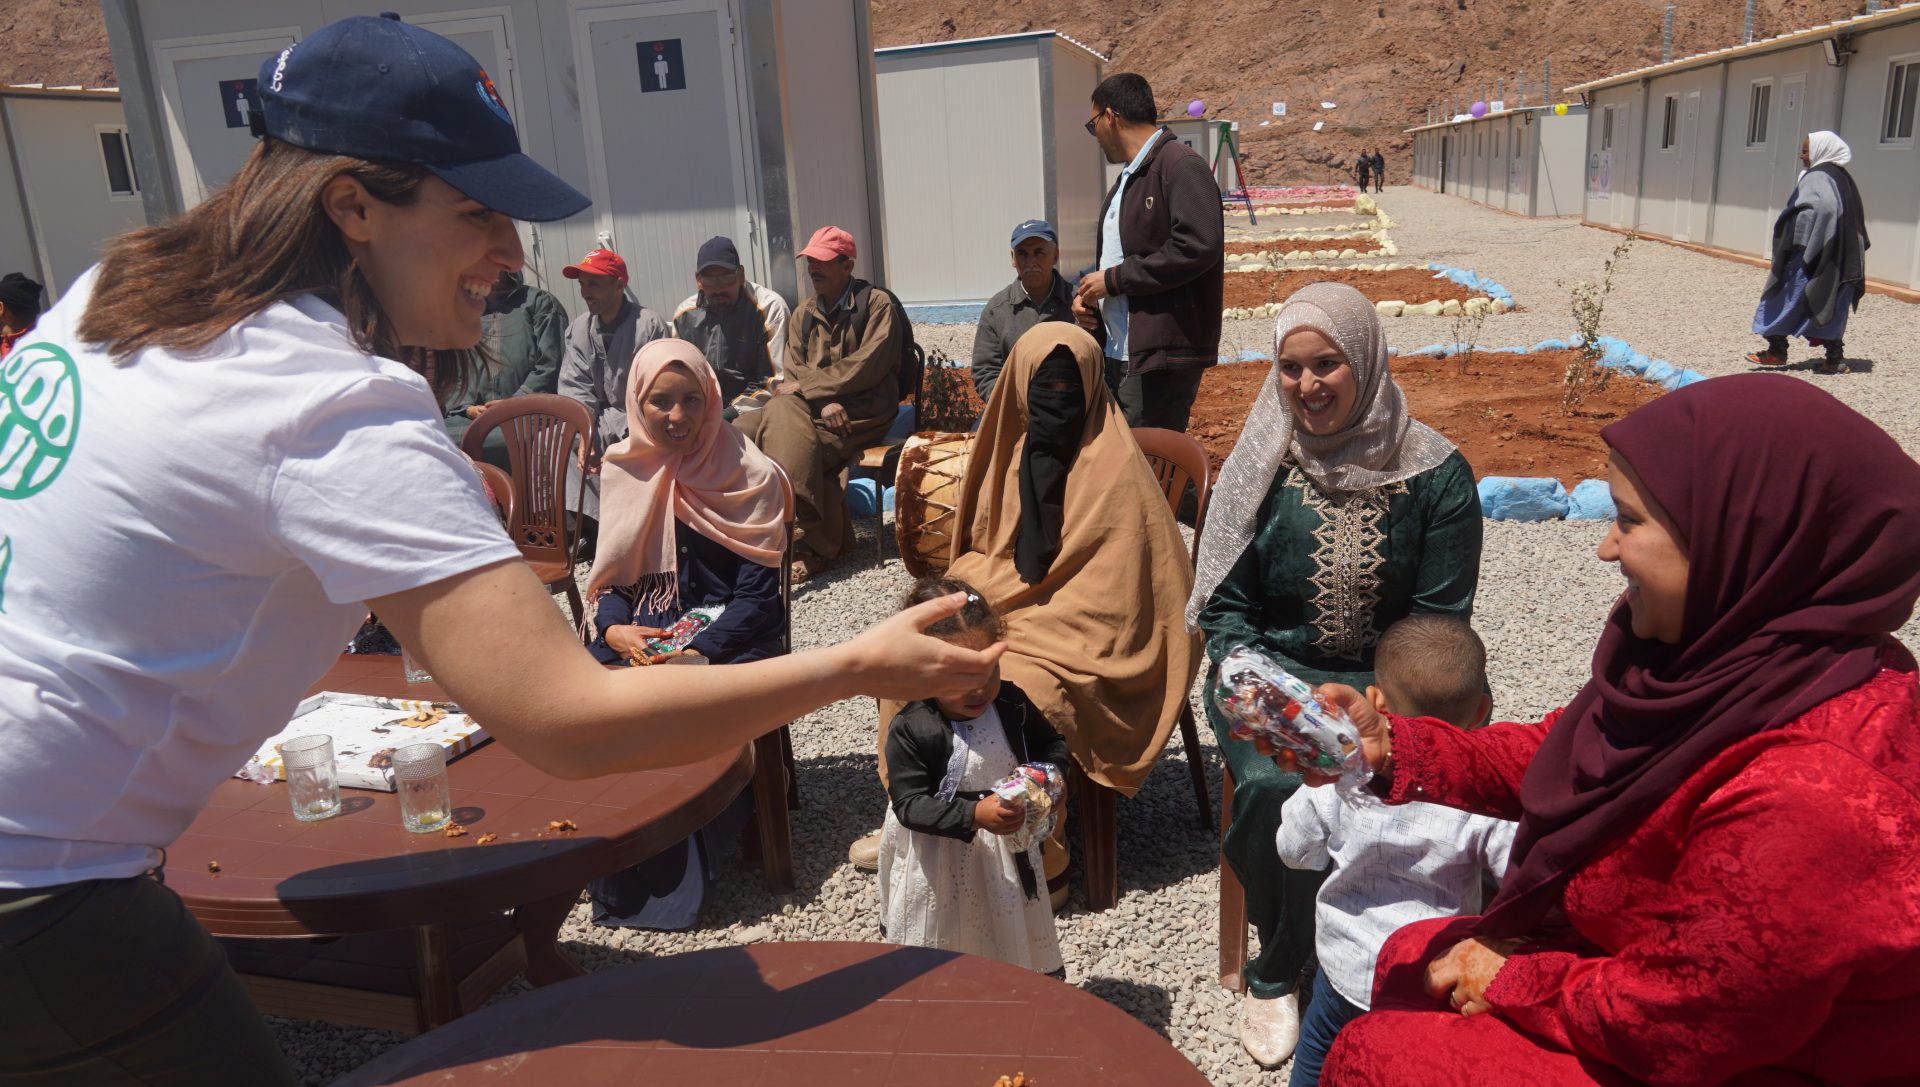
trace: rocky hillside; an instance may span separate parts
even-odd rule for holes
[[[897,45],[1054,28],[1112,57],[1108,71],[1135,70],[1149,77],[1164,112],[1182,110],[1191,99],[1204,100],[1209,115],[1239,120],[1249,172],[1256,182],[1320,181],[1334,179],[1362,146],[1382,145],[1391,160],[1389,180],[1404,176],[1405,127],[1425,121],[1427,106],[1450,95],[1465,101],[1505,79],[1509,102],[1519,80],[1529,104],[1540,100],[1543,61],[1550,60],[1556,88],[1659,60],[1664,0],[1135,0],[1127,5],[1098,0],[871,0],[876,44]],[[112,84],[114,77],[101,16],[95,0],[0,0],[0,83]],[[1741,0],[1680,0],[1675,21],[1675,57],[1739,43],[1745,8]],[[1863,0],[1757,0],[1756,37],[1859,14]],[[1271,118],[1274,101],[1287,102],[1287,118]]]

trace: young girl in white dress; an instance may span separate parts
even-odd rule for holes
[[[1025,824],[1025,811],[989,791],[1023,763],[1050,763],[1064,773],[1069,755],[1065,742],[1019,688],[1001,680],[997,668],[980,687],[959,697],[910,702],[893,717],[884,748],[890,805],[882,831],[879,862],[883,934],[892,943],[972,953],[1051,974],[1062,970],[1062,960],[1044,882],[1039,835],[1017,849],[1012,838]],[[951,593],[967,593],[970,601],[958,615],[934,624],[925,631],[957,646],[983,649],[1002,637],[1002,620],[971,586],[951,579],[925,578],[908,595],[904,608]]]

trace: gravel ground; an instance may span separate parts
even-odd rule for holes
[[[1087,914],[1078,879],[1059,922],[1069,981],[1114,1002],[1169,1039],[1217,1084],[1284,1085],[1286,1070],[1263,1074],[1242,1053],[1235,1037],[1237,998],[1217,984],[1217,857],[1214,840],[1197,822],[1182,746],[1177,737],[1138,798],[1119,807],[1120,904],[1104,914]],[[700,929],[679,935],[596,929],[582,904],[562,933],[569,950],[590,970],[698,948],[768,940],[879,939],[876,881],[845,863],[846,845],[879,824],[885,800],[874,771],[875,707],[870,699],[828,706],[793,725],[803,802],[793,821],[797,891],[769,895],[756,871],[735,862],[719,882]],[[1488,643],[1497,713],[1529,720],[1565,702],[1583,683],[1599,626],[1621,586],[1615,569],[1594,559],[1604,525],[1487,523],[1476,624]],[[1595,277],[1618,236],[1563,221],[1528,221],[1418,190],[1398,188],[1382,196],[1405,259],[1438,260],[1490,275],[1513,291],[1525,310],[1489,319],[1481,340],[1492,347],[1569,334],[1565,289],[1572,280]],[[1745,370],[1739,358],[1757,342],[1746,334],[1762,271],[1642,240],[1617,276],[1604,330],[1653,355],[1711,375]],[[1857,372],[1816,380],[1886,427],[1910,450],[1920,448],[1920,384],[1904,366],[1900,349],[1920,342],[1920,309],[1873,295],[1861,306],[1848,341]],[[794,638],[799,649],[839,640],[887,614],[909,582],[895,557],[877,565],[869,527],[854,558],[797,591]],[[274,1020],[275,1029],[305,1083],[323,1084],[405,1039],[401,1036],[300,1020]],[[1405,318],[1386,322],[1393,344],[1406,349],[1450,338],[1449,320]],[[970,353],[972,326],[924,326],[915,330],[921,344],[963,359]],[[1271,350],[1271,322],[1232,321],[1223,350]],[[1220,763],[1203,728],[1202,751],[1217,804]],[[1914,645],[1919,623],[1901,632]]]

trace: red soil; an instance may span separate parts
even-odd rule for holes
[[[1377,240],[1370,238],[1336,238],[1311,239],[1277,239],[1266,241],[1232,241],[1225,244],[1224,252],[1228,255],[1258,254],[1264,252],[1289,252],[1302,249],[1311,251],[1324,249],[1343,250],[1351,248],[1362,254],[1377,252],[1382,247]]]
[[[1372,301],[1397,300],[1418,304],[1431,300],[1466,300],[1474,295],[1465,288],[1445,278],[1435,279],[1432,270],[1406,269],[1390,271],[1374,271],[1355,269],[1293,271],[1239,271],[1227,273],[1225,277],[1224,304],[1227,308],[1253,307],[1284,300],[1296,290],[1314,282],[1339,282],[1354,286]]]
[[[1576,409],[1563,407],[1563,374],[1576,351],[1551,351],[1538,354],[1476,354],[1462,376],[1455,358],[1395,357],[1392,366],[1414,416],[1458,444],[1479,478],[1490,476],[1548,476],[1558,478],[1569,488],[1582,479],[1607,477],[1607,450],[1598,433],[1602,427],[1661,395],[1660,386],[1618,374]],[[1188,431],[1206,447],[1216,472],[1238,437],[1248,411],[1270,368],[1262,363],[1220,365],[1205,372]]]

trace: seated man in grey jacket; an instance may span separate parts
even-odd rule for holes
[[[444,422],[449,435],[458,445],[472,423],[487,407],[502,400],[533,393],[555,393],[568,318],[558,299],[548,291],[525,284],[520,274],[502,271],[488,299],[482,321],[481,347],[472,357],[471,368],[446,406]],[[505,470],[510,470],[504,432],[496,428],[487,435],[482,458]]]
[[[1072,321],[1073,286],[1058,273],[1058,235],[1050,223],[1038,219],[1022,222],[1014,228],[1010,245],[1016,281],[994,296],[984,307],[977,328],[972,353],[971,376],[981,402],[987,401],[1012,345],[1033,326],[1046,320]]]
[[[627,290],[628,272],[624,259],[606,249],[593,249],[577,264],[563,268],[563,275],[578,282],[587,311],[573,321],[566,332],[564,357],[559,376],[559,392],[586,405],[595,421],[595,431],[589,435],[591,463],[583,494],[577,461],[570,470],[568,506],[598,520],[598,460],[607,447],[627,437],[626,391],[632,360],[639,347],[656,339],[672,337],[671,329],[658,314],[644,306]]]

